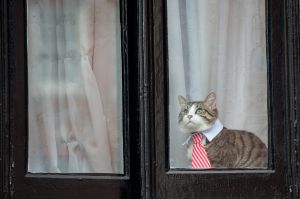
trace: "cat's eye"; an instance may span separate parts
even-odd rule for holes
[[[188,114],[189,112],[189,110],[188,109],[184,109],[183,112],[184,114]]]
[[[197,109],[196,112],[196,114],[198,114],[202,115],[206,113],[206,110],[202,109]]]

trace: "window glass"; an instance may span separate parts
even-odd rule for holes
[[[169,114],[170,168],[179,168],[205,169],[212,168],[268,168],[268,132],[267,75],[266,40],[265,13],[265,0],[168,0],[167,4],[168,18],[168,45],[169,67]]]
[[[37,173],[123,173],[122,98],[122,80],[121,47],[119,1],[115,0],[104,1],[100,0],[27,0],[28,74],[28,105],[29,117],[28,172]]]

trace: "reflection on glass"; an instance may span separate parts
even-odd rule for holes
[[[28,0],[28,35],[28,73],[29,95],[29,144],[28,171],[35,173],[123,173],[123,148],[122,125],[122,73],[121,66],[119,0],[106,1],[98,0]]]
[[[267,168],[268,162],[268,154],[267,150],[268,138],[267,82],[266,39],[265,16],[265,0],[260,0],[168,0],[168,35],[169,69],[169,107],[170,163],[170,168],[192,168],[196,169],[219,168]]]

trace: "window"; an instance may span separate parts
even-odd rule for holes
[[[53,1],[27,0],[27,18],[28,84],[29,88],[28,93],[29,101],[28,108],[29,114],[28,171],[34,173],[124,173],[123,163],[122,90],[122,70],[119,1],[75,1],[71,0],[61,1]]]
[[[169,81],[169,109],[170,161],[170,168],[190,168],[194,162],[193,168],[267,168],[268,162],[267,148],[268,142],[268,89],[266,47],[265,1],[261,0],[228,1],[213,1],[209,0],[193,1],[171,1],[167,2]],[[207,154],[209,158],[204,166],[200,163],[201,158],[195,157],[203,154],[198,154],[192,138],[197,136],[202,136],[201,140],[205,142],[206,151],[200,151]]]
[[[38,173],[59,173],[63,172],[72,173],[123,173],[122,98],[122,70],[120,40],[120,18],[118,1],[103,2],[97,1],[82,2],[66,1],[34,1],[28,0],[28,18],[27,22],[28,40],[29,119],[28,168],[29,172]]]
[[[138,198],[140,194],[140,181],[139,145],[129,145],[139,138],[139,125],[136,121],[136,110],[128,108],[138,104],[138,79],[132,77],[137,76],[137,65],[133,59],[137,41],[133,36],[135,23],[137,5],[123,0],[119,1],[38,1],[25,1],[9,2],[5,1],[4,6],[8,12],[2,13],[9,31],[1,28],[1,32],[14,39],[3,39],[3,44],[7,45],[5,56],[11,60],[6,66],[13,70],[8,73],[7,67],[0,79],[8,83],[3,85],[6,89],[5,116],[11,129],[7,129],[6,133],[5,163],[11,182],[2,180],[5,184],[1,185],[1,198],[99,198],[103,197],[114,198],[126,197],[131,198]],[[116,163],[111,168],[92,166],[85,163],[96,161],[103,151],[95,150],[95,157],[90,157],[89,161],[80,159],[85,147],[76,143],[78,136],[57,137],[49,127],[54,126],[56,132],[64,128],[66,133],[75,132],[74,127],[84,129],[92,137],[87,137],[88,141],[92,142],[92,146],[101,144],[103,148],[109,144],[99,134],[103,133],[108,136],[108,132],[101,129],[88,130],[94,125],[103,128],[103,121],[98,113],[102,111],[112,113],[106,124],[112,121],[114,129],[110,129],[109,139],[116,140],[111,147],[119,148],[113,156],[117,161],[102,158],[101,164]],[[57,138],[53,148],[63,145],[61,137],[65,138],[75,154],[65,154],[66,150],[48,151],[45,158],[43,153],[48,146],[44,143],[38,143],[34,130],[36,126],[45,128],[43,132]],[[97,53],[90,56],[95,49],[90,48],[93,33],[98,34],[97,47],[101,49],[106,55]],[[94,88],[106,83],[111,85],[105,85],[101,92],[110,92],[105,89],[111,89],[111,93],[104,95],[108,98],[99,100],[99,90]],[[100,78],[94,78],[91,74],[91,59],[98,62],[106,62],[94,66],[93,70],[98,70]],[[28,163],[32,160],[30,155],[39,155],[44,160],[38,159],[42,164],[33,163],[28,168]],[[45,122],[50,126],[33,125],[32,115]],[[96,31],[87,28],[95,19],[103,20],[95,28],[100,28]],[[90,116],[86,111],[91,111],[93,118],[98,121],[85,120],[79,117]],[[35,154],[31,154],[33,145],[39,145],[40,149],[34,148]],[[105,105],[100,108],[96,105],[102,102],[106,100]],[[109,67],[105,75],[101,67]],[[38,114],[32,114],[36,109],[43,110]],[[87,100],[80,101],[84,98],[87,99],[87,95],[93,96]],[[59,113],[58,108],[68,109]],[[112,79],[102,82],[96,82],[110,78]],[[106,23],[106,27],[99,26]]]
[[[212,14],[202,7],[202,12],[192,12],[200,7],[195,6],[196,2],[204,6],[204,1],[179,1],[154,1],[152,14],[155,18],[151,38],[153,42],[151,46],[153,50],[149,60],[154,60],[153,65],[153,101],[152,111],[156,114],[152,117],[155,126],[150,134],[155,155],[152,159],[153,163],[152,168],[154,185],[153,192],[154,198],[263,198],[272,198],[297,197],[293,189],[287,190],[295,186],[291,176],[295,175],[295,169],[287,170],[287,168],[291,168],[296,154],[290,149],[296,147],[291,139],[296,135],[290,129],[294,125],[289,122],[291,108],[289,104],[294,102],[286,100],[295,95],[290,86],[295,85],[293,78],[296,72],[294,68],[285,57],[286,53],[293,57],[296,52],[289,47],[283,26],[288,24],[291,32],[294,22],[287,23],[284,17],[295,4],[290,1],[266,1],[265,7],[266,19],[266,41],[269,89],[268,98],[269,107],[268,120],[270,130],[268,136],[269,158],[269,168],[249,170],[239,169],[221,169],[201,170],[187,169],[184,163],[183,166],[171,161],[172,157],[178,156],[182,157],[182,153],[172,150],[176,147],[181,147],[182,142],[176,140],[176,144],[172,143],[172,129],[176,128],[169,124],[181,109],[175,112],[169,104],[173,101],[179,105],[176,94],[186,95],[186,93],[175,93],[171,99],[170,93],[180,90],[187,82],[177,84],[179,80],[169,75],[174,73],[174,64],[179,65],[182,58],[181,54],[175,52],[179,49],[183,49],[183,55],[189,57],[195,54],[194,59],[200,59],[199,51],[183,46],[179,48],[175,45],[191,45],[195,47],[196,40],[186,43],[179,39],[173,37],[186,31],[190,31],[190,35],[196,35],[195,26],[190,26],[191,20],[184,24],[178,19],[178,14],[182,17],[196,15]],[[235,9],[239,5],[250,1],[208,1],[212,4],[222,4],[231,3],[230,9]],[[193,93],[198,97],[191,100],[204,99],[212,88],[204,88],[203,93]],[[202,34],[207,34],[209,21],[200,17],[199,20],[204,20],[204,24],[196,24],[202,27]],[[188,67],[199,64],[190,59],[190,64],[183,67]],[[191,9],[189,13],[179,12],[178,9]],[[189,26],[184,30],[178,28],[179,24]],[[218,33],[212,31],[207,37],[211,38]],[[192,75],[200,74],[195,71],[190,71]],[[251,11],[247,9],[244,16]],[[203,39],[202,43],[211,41]],[[230,7],[219,7],[225,10]],[[177,8],[178,13],[171,10]],[[205,48],[196,44],[197,48]],[[234,10],[229,15],[235,15]],[[259,52],[255,55],[265,55]],[[253,81],[256,81],[256,76],[253,76]],[[270,161],[273,155],[274,163]],[[204,49],[203,53],[210,53]],[[169,27],[173,28],[171,34]],[[216,45],[222,45],[218,41]],[[192,85],[195,89],[197,85]],[[248,23],[247,28],[251,27]],[[255,1],[260,3],[263,1]]]
[[[299,108],[299,34],[299,2],[295,0],[265,0],[266,52],[268,83],[268,135],[269,165],[267,169],[220,169],[198,170],[181,167],[170,167],[171,147],[169,122],[173,116],[169,112],[169,93],[171,88],[169,75],[170,69],[170,51],[175,49],[168,48],[168,36],[169,14],[167,0],[135,1],[120,0],[120,38],[120,46],[122,69],[121,93],[122,97],[122,119],[124,172],[106,173],[94,172],[82,173],[82,171],[74,173],[64,171],[60,173],[52,172],[28,172],[28,136],[30,136],[28,110],[30,92],[28,88],[30,60],[27,55],[29,46],[27,28],[28,21],[26,0],[16,1],[2,0],[0,8],[1,61],[0,84],[1,95],[0,100],[0,170],[1,174],[0,189],[0,198],[8,199],[39,198],[109,198],[113,199],[128,198],[165,198],[209,198],[246,198],[256,199],[275,198],[299,198],[298,185],[299,174],[297,166],[299,162]],[[232,4],[245,2],[243,0],[230,0]],[[74,74],[78,74],[78,70],[71,70]],[[174,0],[175,4],[184,1]],[[116,2],[110,0],[100,2]],[[73,74],[69,79],[77,77]],[[46,81],[47,77],[40,80]],[[55,3],[64,2],[59,0]]]

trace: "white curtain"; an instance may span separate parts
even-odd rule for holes
[[[122,80],[120,38],[120,21],[118,0],[28,0],[28,26],[27,30],[28,42],[29,121],[28,171],[46,173],[123,173],[122,101]]]
[[[267,145],[268,139],[267,92],[266,30],[265,25],[265,0],[168,0],[168,29],[169,77],[170,151],[170,167],[188,167],[184,148],[182,144],[186,137],[177,127],[177,116],[180,110],[177,99],[178,95],[186,96],[191,100],[203,100],[210,90],[217,94],[217,105],[220,115],[220,121],[228,128],[246,130],[256,133]]]

